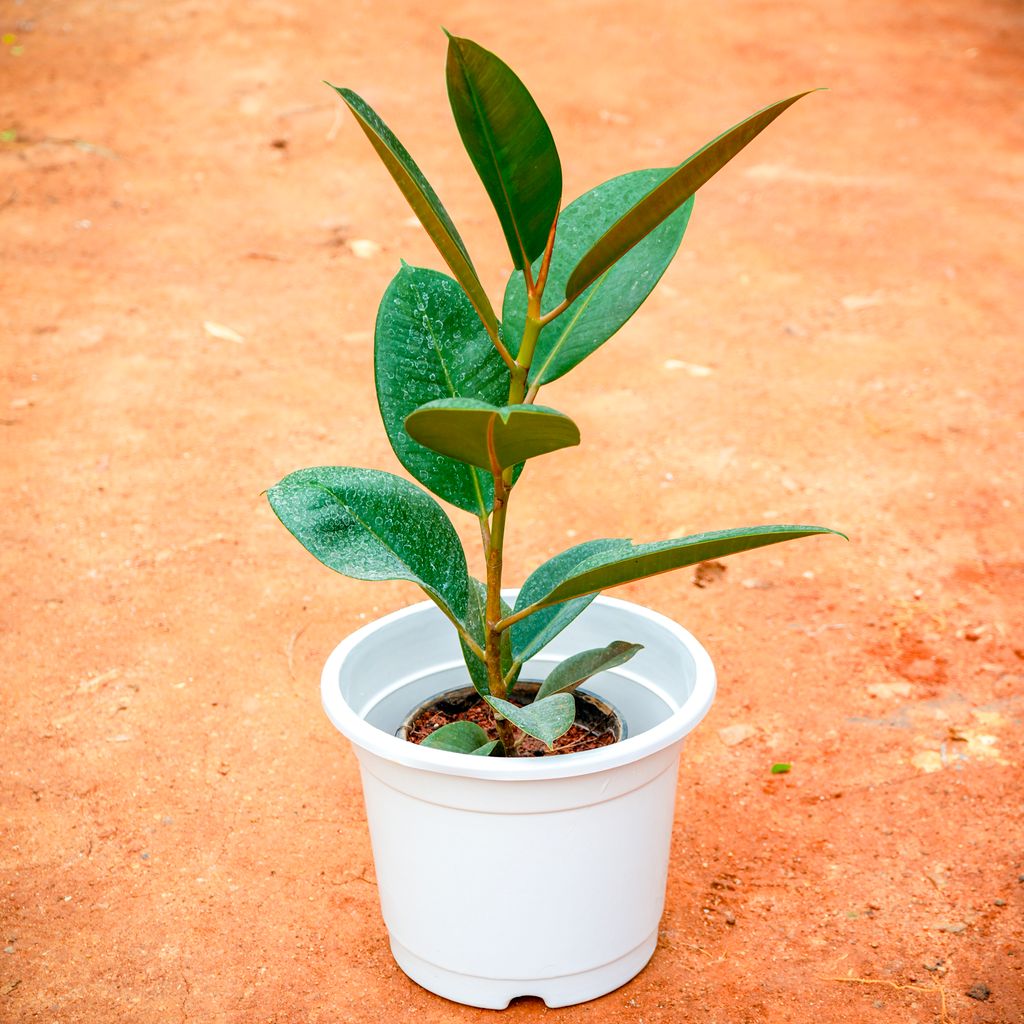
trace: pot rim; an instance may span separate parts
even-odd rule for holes
[[[594,602],[645,618],[669,633],[690,653],[696,668],[694,689],[680,707],[655,727],[605,747],[553,757],[537,758],[482,758],[425,747],[396,737],[364,721],[343,698],[338,683],[340,668],[350,652],[371,635],[408,616],[437,609],[432,600],[423,601],[378,618],[347,636],[328,656],[321,675],[321,697],[324,710],[334,726],[358,748],[393,763],[440,774],[487,780],[529,781],[578,777],[639,761],[677,743],[701,721],[711,706],[716,687],[715,671],[709,655],[692,634],[670,618],[634,602],[599,595]]]

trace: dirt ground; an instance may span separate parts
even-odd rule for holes
[[[319,709],[318,673],[327,652],[364,620],[420,598],[411,585],[351,583],[316,564],[277,523],[260,492],[297,467],[337,463],[398,469],[375,410],[371,335],[378,299],[400,261],[439,266],[429,241],[322,78],[358,88],[394,127],[447,203],[495,297],[507,271],[499,226],[458,142],[444,95],[442,24],[497,51],[521,73],[547,116],[563,157],[567,199],[624,170],[673,164],[750,111],[805,87],[831,87],[800,102],[700,193],[683,248],[660,288],[621,335],[542,396],[581,424],[583,447],[539,461],[519,486],[508,535],[509,582],[574,541],[605,535],[650,539],[751,522],[821,522],[850,533],[738,556],[698,588],[689,572],[618,590],[685,623],[711,650],[721,684],[713,712],[685,746],[662,940],[650,966],[626,987],[588,1005],[552,1011],[531,999],[512,1005],[504,1019],[580,1022],[1022,1022],[1024,977],[1022,411],[1022,7],[1012,0],[627,2],[326,3],[322,0],[5,2],[0,10],[0,227],[3,630],[0,1017],[4,1022],[451,1022],[495,1019],[425,993],[395,968],[380,918],[355,757]]]

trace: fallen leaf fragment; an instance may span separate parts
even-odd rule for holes
[[[243,336],[231,328],[213,321],[207,320],[203,322],[204,331],[210,336],[222,340],[226,340],[241,344],[246,340]]]
[[[667,359],[664,364],[665,370],[683,370],[693,377],[706,377],[710,376],[715,372],[712,368],[675,359]]]

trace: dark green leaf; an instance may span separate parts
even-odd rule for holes
[[[441,272],[404,265],[392,281],[380,302],[375,331],[375,375],[378,401],[384,425],[396,455],[410,473],[441,498],[477,516],[490,512],[493,501],[492,475],[435,453],[410,438],[404,427],[405,417],[418,407],[439,398],[466,397],[497,404],[507,401],[510,375],[460,286],[451,278]]]
[[[478,724],[468,721],[455,721],[440,727],[424,739],[420,745],[427,747],[471,755],[492,742],[483,728]]]
[[[412,438],[428,448],[466,463],[486,469],[490,468],[492,454],[501,469],[512,467],[528,459],[580,443],[578,427],[570,418],[552,409],[536,405],[496,406],[485,402],[462,398],[437,400],[422,406],[405,418],[405,429]]]
[[[493,740],[469,752],[473,755],[480,756],[503,756],[504,752],[500,740]]]
[[[529,377],[530,384],[544,385],[565,374],[617,332],[651,293],[678,249],[691,212],[692,198],[628,252],[581,294],[564,313],[541,330]],[[609,226],[671,173],[671,169],[634,171],[609,180],[575,200],[560,215],[545,294],[561,296],[573,268]],[[527,298],[522,272],[513,272],[506,287],[502,315],[504,337],[511,342],[522,337],[526,315]]]
[[[589,540],[560,553],[537,568],[527,579],[520,590],[513,611],[518,612],[538,602],[566,578],[574,573],[580,565],[601,554],[607,555],[632,549],[629,540]],[[544,608],[513,624],[507,632],[511,633],[513,657],[517,663],[522,664],[541,650],[582,612],[594,600],[595,593],[562,604]]]
[[[469,606],[466,625],[469,632],[481,649],[485,649],[486,629],[486,586],[471,576],[470,581]],[[473,685],[482,696],[490,692],[486,663],[477,656],[460,637],[464,657]],[[500,643],[502,672],[507,674],[512,665],[510,630],[502,632]],[[502,598],[501,603],[501,616],[505,617],[511,614],[512,610]],[[518,673],[509,682],[509,691]]]
[[[540,740],[551,747],[554,741],[568,731],[575,721],[575,702],[571,693],[554,695],[520,708],[511,702],[489,696],[484,698],[493,709],[523,732]]]
[[[575,298],[627,252],[667,218],[786,109],[813,89],[769,106],[749,117],[710,142],[690,157],[663,182],[616,221],[598,240],[582,258],[569,277],[565,291],[566,298]]]
[[[588,650],[572,656],[559,663],[550,673],[538,691],[536,700],[540,700],[553,694],[573,691],[584,682],[598,673],[625,663],[643,648],[643,645],[620,641],[614,641],[606,647]]]
[[[627,549],[599,554],[580,565],[539,601],[543,607],[708,560],[721,558],[731,554],[816,534],[840,534],[827,528],[814,526],[770,525],[709,532],[679,539],[631,546]]]
[[[442,509],[430,496],[410,482],[378,470],[347,467],[320,467],[296,471],[268,490],[269,503],[283,524],[310,553],[334,571],[362,580],[404,579],[417,583],[459,622],[465,622],[469,587],[465,556],[456,532]]]
[[[498,327],[496,316],[471,261],[465,246],[443,205],[405,148],[371,107],[355,93],[348,89],[330,86],[336,90],[349,108],[432,240],[466,293],[482,321],[494,335]]]
[[[560,203],[562,183],[560,162],[551,133],[533,98],[513,71],[495,55],[467,39],[450,36],[446,71],[449,99],[462,141],[489,195],[500,220],[515,267],[522,269],[543,252]]]

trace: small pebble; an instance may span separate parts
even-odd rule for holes
[[[366,239],[354,239],[349,242],[349,247],[354,256],[360,259],[369,259],[378,254],[381,250],[380,244],[372,240]]]
[[[1002,899],[996,899],[993,901],[995,906],[1003,907],[1007,905],[1007,901]]]
[[[728,926],[734,926],[736,923],[736,919],[734,914],[730,910],[725,910],[723,915],[725,922]]]
[[[962,922],[956,922],[938,926],[937,930],[947,932],[953,934],[960,934],[966,931],[967,927],[966,923]]]
[[[722,743],[727,746],[735,746],[744,742],[757,734],[757,730],[754,726],[744,723],[739,723],[732,725],[723,727],[718,730],[718,736]]]
[[[1020,883],[1024,883],[1024,874],[1019,874],[1018,877],[1018,882]]]
[[[991,993],[989,987],[983,983],[977,983],[966,991],[966,995],[971,998],[980,1001],[986,1001],[989,997]]]
[[[7,945],[9,946],[4,947],[4,953],[11,954],[15,953],[15,947],[11,945]]]

